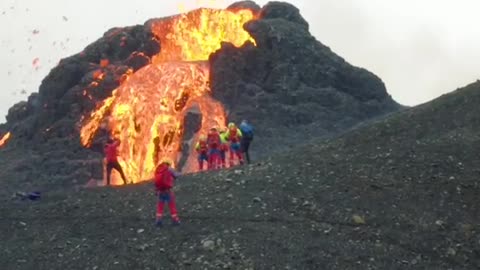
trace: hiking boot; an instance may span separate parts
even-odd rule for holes
[[[180,220],[173,220],[172,225],[175,226],[180,226],[181,222],[180,224]]]
[[[163,223],[161,219],[157,219],[159,220],[156,220],[155,225],[157,227],[162,227],[163,225]]]

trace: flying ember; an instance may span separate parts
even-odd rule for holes
[[[196,107],[202,115],[201,130],[196,135],[195,140],[200,134],[204,134],[212,127],[224,127],[226,119],[223,105],[212,98],[209,86],[209,66],[207,62],[209,55],[221,47],[221,42],[229,42],[239,47],[247,41],[255,42],[243,28],[243,24],[255,18],[251,10],[241,10],[235,11],[208,9],[199,9],[188,13],[151,22],[151,30],[161,43],[161,52],[152,59],[151,64],[128,76],[121,86],[113,91],[112,96],[103,101],[83,124],[81,131],[81,143],[86,147],[90,146],[96,133],[100,127],[106,127],[113,137],[120,139],[119,160],[128,179],[134,182],[150,179],[157,164],[163,158],[168,158],[176,163],[181,156],[184,128],[183,123],[187,112]],[[191,172],[196,171],[195,160],[192,152],[188,158],[184,171]],[[118,175],[112,174],[113,184],[122,183]]]
[[[3,147],[7,142],[10,138],[11,137],[11,133],[10,132],[6,132],[8,133],[4,134],[0,140],[0,147]]]

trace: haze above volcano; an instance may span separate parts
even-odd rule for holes
[[[394,99],[405,105],[419,104],[478,78],[480,62],[471,60],[479,57],[480,29],[471,26],[480,24],[480,18],[473,13],[480,8],[480,2],[471,0],[451,1],[396,1],[364,0],[360,1],[346,0],[341,1],[333,0],[315,1],[293,0],[289,2],[297,6],[310,25],[311,32],[316,38],[355,65],[367,68],[381,77]],[[132,7],[132,2],[104,1],[71,1],[51,0],[47,6],[43,1],[23,0],[8,0],[0,2],[0,23],[7,26],[0,31],[0,45],[2,49],[0,75],[3,85],[0,95],[0,122],[4,122],[4,117],[12,104],[26,99],[31,92],[36,92],[41,81],[60,59],[80,51],[110,28],[144,23],[149,18],[166,16],[202,6],[223,8],[235,1],[157,1],[145,0]],[[261,6],[268,1],[257,1]]]

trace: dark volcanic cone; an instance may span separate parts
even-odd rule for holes
[[[229,43],[223,43],[220,49],[210,56],[210,85],[214,98],[222,103],[230,121],[249,120],[256,126],[257,134],[252,146],[253,158],[259,158],[318,136],[330,136],[350,128],[362,122],[400,109],[399,105],[389,96],[382,81],[369,71],[351,65],[309,34],[308,24],[295,7],[287,3],[272,2],[261,8],[251,1],[243,1],[232,5],[227,9],[234,10],[249,8],[258,14],[258,18],[243,25],[257,43],[246,42],[242,47],[236,47]],[[43,81],[38,93],[32,94],[27,101],[18,103],[9,110],[6,124],[0,127],[0,132],[11,131],[12,137],[6,146],[0,150],[1,159],[16,164],[5,168],[4,175],[17,175],[16,182],[31,182],[33,175],[38,184],[45,180],[52,185],[86,182],[88,177],[101,178],[99,174],[90,175],[84,164],[101,160],[101,144],[108,133],[104,130],[97,133],[91,148],[87,149],[80,145],[79,132],[82,121],[131,74],[151,63],[154,56],[161,52],[162,42],[150,29],[152,20],[143,25],[111,29],[101,38],[77,54],[62,60]],[[197,127],[189,125],[183,134],[191,134]],[[29,156],[25,161],[21,156]]]

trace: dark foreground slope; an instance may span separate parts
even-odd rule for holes
[[[70,269],[400,269],[478,269],[480,265],[479,157],[478,152],[480,125],[480,82],[413,109],[395,115],[381,122],[353,131],[335,140],[313,143],[256,165],[218,173],[185,177],[178,182],[177,194],[184,224],[179,228],[156,229],[153,225],[154,206],[155,200],[149,184],[116,189],[69,190],[62,193],[46,194],[43,200],[36,203],[18,202],[4,198],[0,204],[0,221],[1,241],[0,262],[4,269]]]

